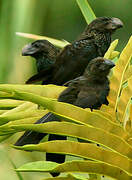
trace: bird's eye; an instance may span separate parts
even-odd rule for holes
[[[34,44],[34,45],[37,49],[39,46],[38,44]]]
[[[105,16],[102,20],[102,21],[106,21],[106,22],[110,20],[110,18],[106,17]]]
[[[100,66],[101,63],[99,62],[97,63],[96,64],[97,67]]]
[[[103,25],[108,25],[110,23],[107,21],[103,23],[105,24]]]

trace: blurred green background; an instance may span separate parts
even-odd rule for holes
[[[0,83],[23,83],[29,76],[35,72],[35,61],[28,57],[21,57],[21,50],[24,45],[32,41],[15,35],[16,32],[22,32],[35,34],[47,36],[59,39],[64,39],[71,42],[85,29],[86,23],[77,5],[75,0],[10,0],[0,0]],[[131,35],[132,23],[131,16],[132,4],[132,0],[89,0],[89,4],[90,4],[94,12],[97,17],[102,16],[119,17],[124,23],[124,28],[121,29],[113,35],[113,39],[117,38],[120,39],[118,47],[118,51],[122,49],[128,40]],[[0,146],[0,179],[4,180],[9,179],[9,175],[11,180],[17,180],[18,178],[15,173],[12,169],[13,168],[9,160],[7,155],[9,155],[15,163],[18,166],[26,162],[30,162],[32,160],[40,160],[40,153],[30,153],[20,152],[6,147],[8,147],[5,142],[4,144]],[[36,174],[23,173],[25,180],[30,179],[39,179],[44,176],[41,174]],[[41,154],[42,159],[44,154]]]

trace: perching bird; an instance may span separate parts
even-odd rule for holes
[[[100,17],[91,22],[87,27],[82,35],[81,35],[79,39],[75,41],[70,45],[66,46],[57,56],[55,63],[47,69],[42,71],[28,80],[27,83],[31,83],[42,80],[44,81],[44,84],[52,83],[57,85],[61,85],[66,82],[81,75],[87,65],[91,60],[91,59],[95,58],[99,56],[104,56],[104,55],[108,48],[111,42],[111,34],[117,29],[123,26],[123,23],[117,18]],[[44,136],[45,135],[41,133],[30,132],[26,132],[24,136],[20,138],[16,144],[17,145],[22,145],[30,143],[30,144],[35,143],[39,143],[39,142]],[[55,119],[50,115],[48,115],[43,117],[35,123],[41,123],[53,121]],[[59,163],[59,157],[57,157],[55,161]],[[52,138],[52,139],[56,139],[55,134]],[[47,158],[50,160],[51,157]],[[59,135],[57,138],[60,138]]]
[[[61,93],[57,101],[69,103],[83,108],[98,109],[100,108],[102,104],[104,104],[108,105],[107,97],[109,93],[109,81],[107,77],[109,73],[111,68],[115,66],[113,62],[109,60],[105,59],[101,57],[99,57],[90,61],[90,62],[86,68],[85,71],[82,76],[70,81],[67,83],[68,87]],[[14,144],[17,146],[21,146],[27,144],[36,144],[40,142],[40,141],[46,134],[29,131],[28,131],[24,133],[24,135]],[[65,159],[65,155],[53,154],[48,153],[46,159],[50,161],[53,161],[59,163],[63,163]],[[42,123],[54,121],[60,121],[54,114],[50,113],[48,113],[40,119],[37,123]],[[57,141],[60,138],[61,141],[61,136],[54,135],[53,137],[52,135],[50,140],[54,140],[56,136]],[[55,176],[59,174],[53,173],[51,175]],[[62,136],[63,141],[64,140],[64,136]]]
[[[67,81],[68,88],[65,89],[59,96],[58,101],[63,102],[69,103],[83,108],[90,108],[91,110],[100,108],[102,104],[104,104],[108,105],[107,97],[109,93],[109,82],[108,77],[107,77],[110,71],[110,69],[114,67],[116,65],[110,60],[108,60],[101,57],[99,57],[90,61],[83,74],[83,75],[75,79],[68,82]]]
[[[59,49],[54,46],[53,44],[46,40],[36,40],[38,41],[34,41],[34,42],[27,45],[22,49],[22,55],[25,56],[30,56],[35,58],[36,62],[37,71],[40,72],[43,70],[47,70],[50,66],[51,65],[55,63],[56,57],[59,52]]]
[[[99,17],[94,20],[87,26],[85,30],[79,38],[71,44],[66,46],[61,52],[57,55],[55,63],[47,70],[44,70],[37,74],[31,77],[27,82],[28,83],[32,83],[38,81],[43,80],[44,84],[48,84],[50,83],[58,85],[61,85],[70,80],[82,75],[82,72],[83,74],[85,68],[90,61],[90,60],[99,56],[103,57],[109,46],[111,42],[111,36],[114,31],[123,26],[123,24],[120,19],[116,18],[103,17]]]

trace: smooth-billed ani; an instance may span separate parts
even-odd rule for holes
[[[123,26],[123,24],[118,18],[100,17],[91,22],[86,28],[85,30],[79,38],[71,44],[66,46],[61,52],[57,55],[55,63],[45,70],[43,70],[39,73],[28,80],[27,83],[32,83],[39,80],[43,80],[43,84],[47,84],[52,83],[57,85],[61,85],[72,79],[76,78],[79,79],[77,77],[83,74],[84,70],[87,65],[92,59],[97,57],[100,56],[104,56],[105,53],[109,47],[109,46],[111,42],[111,36],[114,31],[119,28]],[[15,145],[22,145],[30,143],[39,143],[39,142],[44,136],[44,134],[40,133],[31,132],[26,132],[18,141]],[[55,117],[51,115],[48,115],[43,117],[35,123],[43,123],[53,121],[55,120]],[[58,136],[52,135],[54,136],[50,136],[50,140],[55,139],[64,139],[64,137]],[[56,157],[56,160],[52,159],[57,162],[61,162],[61,158],[59,161],[59,157]],[[105,98],[106,103],[107,105],[107,101]],[[103,97],[106,95],[102,96]],[[51,158],[46,158],[49,159]]]
[[[109,81],[107,77],[109,73],[111,68],[115,66],[113,62],[109,60],[105,59],[101,57],[99,57],[90,61],[90,62],[87,66],[82,76],[68,82],[67,81],[67,86],[68,86],[60,95],[58,99],[59,102],[64,102],[72,104],[83,108],[98,109],[100,108],[102,104],[104,104],[108,105],[107,97],[109,93]],[[36,144],[40,142],[42,138],[47,134],[43,133],[39,133],[31,131],[26,131],[23,136],[22,135],[15,144],[17,146],[21,146],[27,144]],[[63,163],[65,159],[65,155],[47,153],[46,158],[46,160],[51,161],[53,161],[59,163]],[[37,123],[44,123],[54,121],[60,121],[54,114],[50,113],[48,113],[40,119]],[[59,140],[63,139],[64,141],[64,136],[51,135],[49,140],[61,139]],[[53,176],[57,176],[59,174],[55,173],[52,173]]]
[[[66,46],[61,52],[57,55],[55,63],[48,70],[44,70],[30,78],[27,82],[28,83],[34,83],[32,82],[43,80],[43,84],[47,84],[52,83],[52,84],[61,85],[70,80],[82,75],[84,71],[85,68],[90,61],[90,60],[99,56],[103,57],[109,46],[111,42],[111,36],[115,31],[123,26],[123,24],[120,19],[116,18],[104,17],[99,17],[94,20],[87,26],[85,30],[79,38],[71,44]]]
[[[27,45],[22,49],[22,55],[25,56],[30,56],[34,58],[35,58],[36,62],[37,71],[40,72],[43,70],[47,70],[50,66],[51,65],[55,63],[56,57],[59,52],[59,49],[54,46],[53,44],[46,40],[36,40],[38,41],[34,41],[34,42]]]

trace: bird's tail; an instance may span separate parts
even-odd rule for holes
[[[17,141],[15,144],[15,146],[22,146],[28,144],[37,144],[48,134],[44,133],[40,133],[32,131],[26,131]],[[51,113],[47,113],[47,114],[37,121],[35,124],[40,124],[48,122],[57,121],[58,119]]]
[[[44,133],[39,133],[32,131],[27,131],[23,134],[24,135],[20,137],[15,144],[15,146],[22,146],[28,144],[37,144],[48,134]],[[52,161],[58,163],[63,163],[65,160],[65,155],[61,154],[56,154],[46,153],[46,161]],[[49,112],[50,113],[48,113],[36,122],[36,124],[40,124],[48,122],[57,121],[59,121],[59,119],[53,114]],[[50,134],[49,137],[49,141],[56,140],[66,140],[66,137],[65,136],[61,136],[53,134]],[[59,175],[59,173],[52,173],[50,174],[54,177]]]

